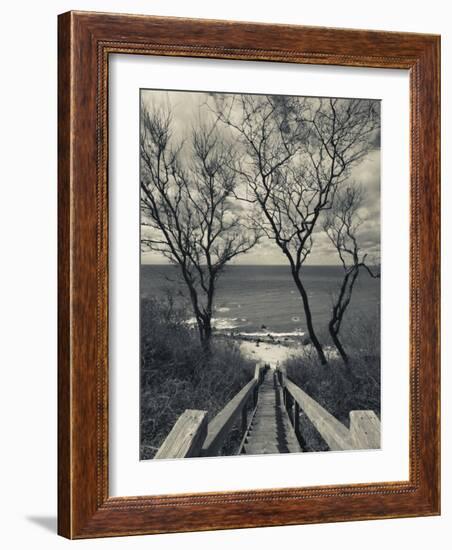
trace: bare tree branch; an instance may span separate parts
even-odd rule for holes
[[[274,240],[288,261],[293,279],[302,299],[309,335],[322,363],[326,363],[326,358],[315,332],[307,293],[303,283],[302,267],[311,252],[313,244],[313,234],[322,213],[331,208],[337,189],[349,178],[352,167],[362,160],[371,148],[379,123],[378,102],[366,100],[352,100],[274,96],[229,95],[217,95],[211,108],[218,120],[231,129],[245,152],[233,168],[242,181],[235,194],[243,200],[259,206],[262,214],[259,224],[263,234]]]
[[[259,232],[253,220],[244,220],[243,215],[232,203],[238,179],[233,155],[226,138],[225,132],[218,128],[216,120],[212,124],[199,122],[193,129],[186,142],[177,143],[172,134],[172,120],[171,113],[155,107],[147,108],[142,104],[140,149],[141,155],[141,175],[142,249],[159,252],[179,267],[189,293],[202,344],[208,351],[212,330],[211,324],[216,284],[226,264],[239,255],[247,253],[259,240]]]
[[[331,318],[329,324],[329,331],[332,339],[345,364],[349,362],[348,356],[339,337],[340,328],[346,311],[350,303],[355,283],[361,269],[365,269],[371,277],[378,278],[379,274],[374,272],[366,263],[367,255],[361,248],[358,242],[358,235],[362,222],[359,212],[363,204],[364,193],[362,187],[355,185],[349,185],[337,192],[331,209],[326,215],[323,227],[328,237],[337,251],[343,268],[344,273],[338,293],[334,300]]]

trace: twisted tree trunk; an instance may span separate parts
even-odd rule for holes
[[[296,270],[292,270],[292,276],[302,299],[305,315],[307,327],[310,339],[316,351],[320,361],[322,365],[327,365],[327,360],[321,344],[316,335],[313,324],[311,311],[307,293],[301,280],[299,274]]]
[[[344,363],[347,365],[349,364],[349,358],[339,338],[339,333],[345,312],[351,300],[354,285],[357,279],[359,272],[359,265],[355,265],[352,269],[345,273],[337,300],[333,307],[332,317],[328,325],[330,335],[335,346]]]

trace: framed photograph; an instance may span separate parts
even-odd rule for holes
[[[439,36],[427,35],[80,12],[59,15],[59,473],[59,534],[69,538],[81,538],[416,516],[438,515],[440,510],[439,369],[439,153]]]

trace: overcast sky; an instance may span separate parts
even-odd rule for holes
[[[358,239],[361,246],[368,254],[370,258],[379,257],[380,243],[380,149],[371,151],[361,163],[353,168],[350,179],[362,185],[365,192],[365,200],[359,214],[364,221],[360,228]],[[203,107],[209,94],[194,92],[172,92],[153,90],[141,90],[141,100],[145,105],[152,103],[169,106],[172,112],[175,137],[182,138],[186,130],[190,131],[193,121],[203,116]],[[270,240],[265,238],[248,253],[240,256],[232,263],[236,265],[277,265],[286,264],[287,260],[279,248]],[[337,253],[320,226],[313,236],[314,245],[305,265],[334,265],[339,263]],[[169,263],[160,253],[148,252],[141,252],[141,262],[147,264],[165,264]]]

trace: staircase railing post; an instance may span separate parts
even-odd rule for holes
[[[262,383],[263,379],[264,371],[264,367],[260,364],[256,364],[254,378],[257,382],[259,386]]]
[[[350,435],[352,444],[354,449],[376,449],[380,448],[380,422],[373,410],[356,410],[350,412]]]
[[[187,409],[181,414],[163,443],[157,452],[154,458],[159,459],[194,457],[200,456],[202,447],[207,435],[208,424],[207,419],[207,411]]]
[[[241,429],[242,435],[246,435],[245,434],[248,428],[247,417],[247,407],[248,403],[246,403],[242,409],[241,416]]]
[[[258,399],[258,387],[255,387],[253,393],[253,408],[255,408],[257,407]]]
[[[296,435],[299,436],[299,406],[298,402],[294,399],[293,410],[293,424],[294,430]]]

